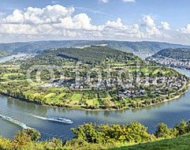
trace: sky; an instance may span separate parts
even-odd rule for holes
[[[131,41],[155,41],[175,43],[190,45],[190,0],[0,0],[0,43],[34,41],[47,40],[108,40]]]

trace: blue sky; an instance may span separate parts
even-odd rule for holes
[[[162,41],[166,42],[187,44],[190,45],[190,10],[189,8],[190,4],[189,0],[144,0],[24,0],[0,0],[0,42],[12,42],[40,40],[60,40],[75,39],[108,40],[145,41],[143,40],[154,41]]]

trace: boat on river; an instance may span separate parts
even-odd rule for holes
[[[32,115],[30,116],[32,116],[39,119],[50,121],[61,123],[68,124],[73,124],[73,121],[69,119],[62,117],[44,117],[30,114]]]
[[[73,124],[73,121],[69,119],[61,117],[51,117],[47,118],[48,121],[52,121],[66,124]]]

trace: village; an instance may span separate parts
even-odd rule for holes
[[[188,60],[183,60],[185,59],[181,60],[178,60],[166,57],[159,57],[153,58],[155,57],[150,57],[146,60],[151,61],[153,61],[159,64],[171,67],[175,67],[180,68],[190,69],[190,61]]]
[[[59,87],[66,88],[70,90],[101,90],[106,91],[113,90],[117,91],[118,95],[121,99],[143,97],[149,95],[165,95],[169,94],[184,88],[187,83],[187,80],[185,76],[161,77],[150,77],[149,76],[145,77],[135,78],[131,80],[130,79],[126,79],[122,80],[118,78],[113,78],[103,79],[101,80],[97,78],[92,78],[82,77],[79,79],[65,78],[52,80],[51,82],[46,84],[40,87],[48,88],[46,87]]]

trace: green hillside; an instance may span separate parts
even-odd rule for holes
[[[111,148],[108,150],[189,150],[190,148],[190,135],[188,134],[189,135],[185,135],[170,139],[166,139],[154,142],[144,143],[139,144],[131,146],[125,146],[121,147]]]
[[[111,48],[119,49],[126,52],[141,52],[144,54],[150,53],[153,54],[159,51],[160,50],[167,48],[190,48],[190,46],[183,45],[177,44],[173,44],[161,42],[154,42],[144,41],[140,42],[120,41],[109,41],[105,40],[99,41],[77,40],[66,40],[64,41],[40,41],[28,42],[8,43],[4,43],[0,44],[0,49],[3,49],[8,51],[12,53],[19,53],[17,52],[26,53],[30,53],[41,52],[45,50],[53,48],[53,49],[57,48],[66,47],[64,48],[77,47],[87,47],[93,45],[104,45]]]
[[[0,50],[0,58],[8,56],[10,53],[4,50]]]
[[[148,53],[155,53],[163,49],[170,48],[189,48],[189,46],[182,45],[178,44],[173,44],[162,42],[151,42],[147,41],[137,42],[121,41],[109,41],[108,44],[109,47],[114,47],[112,48],[120,49],[125,51],[130,50],[132,52],[140,52],[145,54]]]
[[[186,60],[190,60],[190,49],[184,48],[178,48],[174,49],[168,48],[170,49],[164,49],[153,55],[152,57],[156,58],[163,57],[174,58],[172,59],[183,60],[181,59]]]
[[[71,61],[69,62],[76,61],[80,61],[84,63],[91,64],[99,64],[106,60],[112,59],[114,61],[130,60],[137,61],[141,61],[139,57],[132,55],[134,54],[124,52],[114,49],[108,47],[92,46],[91,47],[81,48],[60,48],[51,50],[47,50],[41,53],[34,58],[28,61],[27,63],[34,64],[45,64],[62,65],[63,63],[63,61]]]

